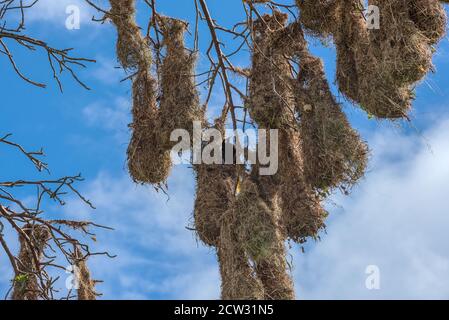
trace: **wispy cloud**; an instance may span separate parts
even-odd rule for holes
[[[322,242],[312,246],[305,255],[296,255],[295,262],[296,266],[295,273],[299,298],[360,299],[394,298],[407,299],[430,298],[445,299],[449,298],[449,280],[447,276],[449,272],[449,201],[447,197],[449,176],[449,121],[445,120],[436,125],[430,131],[423,133],[427,140],[416,135],[406,136],[390,130],[376,134],[371,141],[374,154],[371,173],[350,198],[339,198],[337,201],[343,208],[335,213]],[[380,269],[381,289],[372,291],[366,289],[365,282],[367,276],[364,271],[368,265],[377,265]]]
[[[32,9],[26,11],[26,16],[28,21],[33,22],[49,22],[58,25],[65,26],[65,22],[68,16],[66,9],[70,6],[77,6],[80,10],[80,16],[82,24],[91,24],[93,25],[98,24],[91,21],[92,15],[95,14],[95,10],[91,7],[83,0],[39,0]]]
[[[102,224],[115,228],[115,232],[101,232],[98,236],[100,250],[106,249],[119,256],[112,260],[102,258],[92,259],[91,263],[94,273],[106,282],[99,288],[105,293],[105,297],[123,299],[138,298],[155,299],[168,298],[172,299],[181,298],[193,299],[198,298],[219,298],[219,281],[214,252],[198,244],[192,232],[185,229],[189,224],[193,206],[194,179],[190,169],[183,167],[176,167],[169,182],[169,191],[170,197],[151,188],[134,185],[127,176],[116,177],[106,174],[100,174],[96,180],[90,183],[83,193],[96,204],[97,210],[93,212],[77,202],[68,203],[67,215],[75,218],[90,219]]]
[[[129,134],[128,125],[131,121],[130,116],[130,105],[129,99],[121,97],[117,97],[108,101],[101,101],[90,104],[82,109],[82,114],[88,125],[99,128],[114,133],[115,137],[120,141],[124,141]]]

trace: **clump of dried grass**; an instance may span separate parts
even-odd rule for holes
[[[412,2],[401,0],[369,1],[370,4],[379,6],[381,14],[381,29],[368,30],[363,15],[361,3],[356,0],[343,0],[339,4],[336,14],[338,18],[334,34],[337,51],[337,80],[341,91],[351,100],[357,103],[371,115],[380,118],[401,118],[406,117],[414,97],[413,86],[416,82],[422,79],[432,67],[432,50],[431,45],[442,35],[441,22],[446,18],[437,10],[436,26],[429,26],[429,31],[419,25],[425,18],[416,18],[416,5]]]
[[[336,101],[329,87],[324,71],[324,67],[321,59],[312,56],[305,48],[301,53],[298,80],[298,87],[296,94],[297,111],[300,115],[300,126],[301,144],[304,166],[304,172],[307,183],[322,191],[326,191],[333,188],[340,187],[346,190],[356,183],[364,174],[367,164],[368,147],[361,139],[357,132],[352,128],[340,106]]]
[[[370,30],[369,34],[372,52],[378,62],[380,62],[379,69],[385,69],[387,73],[391,74],[390,81],[398,87],[401,85],[409,85],[423,78],[430,69],[432,65],[430,48],[427,37],[419,30],[411,19],[409,13],[411,6],[410,1],[406,0],[371,0],[370,3],[379,7],[381,14],[381,28]]]
[[[338,1],[334,0],[296,0],[296,4],[300,9],[300,18],[301,22],[308,32],[314,36],[324,38],[330,36],[333,30],[334,26],[336,22],[335,9]]]
[[[234,227],[241,247],[248,255],[254,264],[256,273],[264,288],[264,300],[290,300],[295,298],[292,279],[288,271],[286,260],[286,251],[284,243],[285,238],[282,232],[281,219],[282,213],[279,206],[279,198],[275,178],[270,176],[258,177],[253,181],[254,175],[244,181],[241,192],[238,196],[235,203],[235,209],[236,219]]]
[[[235,229],[240,243],[242,247],[252,260],[256,262],[270,258],[273,254],[274,245],[276,238],[276,231],[278,228],[277,220],[278,212],[274,212],[264,200],[260,197],[257,185],[247,178],[243,183],[241,188],[241,192],[237,197],[235,203],[236,224]]]
[[[281,220],[284,232],[289,238],[298,243],[304,243],[310,237],[316,239],[320,230],[325,227],[324,222],[327,216],[327,212],[323,208],[320,203],[320,199],[313,190],[311,186],[306,180],[304,173],[304,162],[301,149],[301,138],[298,131],[293,129],[285,130],[280,131],[279,144],[279,166],[278,177],[280,204],[282,212]]]
[[[280,235],[279,234],[272,248],[273,253],[272,255],[255,263],[255,267],[257,275],[264,287],[264,300],[294,300],[295,298],[294,288],[292,279],[288,269],[286,258],[286,251],[284,243]]]
[[[434,45],[445,35],[446,31],[447,18],[446,13],[443,7],[438,0],[411,0],[410,3],[410,11],[409,9],[410,18],[415,24],[418,29],[428,38],[429,44]]]
[[[40,297],[40,290],[38,274],[40,273],[41,268],[40,264],[43,257],[45,247],[51,235],[48,227],[40,225],[25,225],[22,229],[24,233],[19,235],[20,251],[18,257],[17,268],[20,272],[14,276],[15,278],[13,282],[14,286],[12,296],[12,300],[38,300]]]
[[[83,257],[81,251],[77,248],[75,251],[75,265],[77,268],[77,274],[76,274],[78,282],[78,287],[77,292],[78,300],[96,300],[98,295],[95,290],[96,281],[91,279],[90,273],[89,269],[87,265],[87,257]]]
[[[235,196],[235,188],[236,178],[235,167],[230,165],[208,165],[202,164],[200,165],[195,165],[194,169],[196,173],[196,195],[194,207],[194,220],[196,232],[200,240],[207,245],[216,247],[219,241],[221,224],[224,215],[230,210],[230,206]]]
[[[271,16],[266,15],[255,23],[253,62],[253,68],[250,80],[250,87],[249,108],[251,116],[255,119],[260,128],[269,129],[279,129],[279,170],[277,174],[271,177],[259,177],[255,174],[261,196],[269,206],[279,205],[282,213],[280,219],[279,227],[285,236],[297,242],[304,242],[307,237],[316,237],[320,229],[324,227],[325,212],[320,205],[320,200],[304,177],[304,165],[301,153],[301,144],[295,116],[295,100],[294,85],[289,58],[297,54],[297,50],[304,45],[304,40],[297,36],[299,24],[286,25],[286,17],[278,12]]]
[[[260,300],[264,299],[264,289],[260,279],[257,278],[253,267],[249,262],[248,256],[242,248],[235,230],[235,226],[237,222],[234,209],[232,208],[223,216],[220,231],[219,243],[217,248],[217,252],[219,261],[222,284],[222,300]]]
[[[142,72],[137,75],[133,84],[133,109],[132,138],[127,150],[128,158],[128,166],[131,177],[138,183],[144,183],[157,184],[166,181],[169,175],[172,164],[169,150],[164,145],[158,118],[155,94],[155,80],[146,72]]]
[[[334,28],[334,40],[337,51],[337,80],[340,91],[353,101],[358,102],[359,90],[358,71],[356,61],[355,51],[357,45],[362,46],[367,46],[367,41],[366,24],[361,15],[354,6],[357,1],[349,0],[341,0],[336,9],[336,15],[338,23]]]
[[[249,97],[247,103],[250,114],[252,118],[261,128],[280,128],[287,122],[286,118],[290,118],[294,111],[286,112],[286,109],[290,108],[292,104],[291,83],[290,79],[291,71],[290,65],[285,57],[283,48],[278,48],[273,45],[274,39],[276,39],[278,34],[284,30],[287,22],[287,15],[279,12],[275,11],[273,15],[265,15],[260,19],[254,22],[253,46],[252,51],[252,65],[249,88]]]
[[[194,79],[195,75],[196,53],[189,52],[185,47],[184,35],[187,29],[187,23],[183,21],[167,17],[159,17],[159,22],[164,39],[163,44],[166,48],[166,55],[160,70],[161,87],[162,91],[160,103],[160,120],[163,125],[161,128],[168,140],[172,131],[176,129],[184,129],[192,132],[193,121],[202,121],[204,114],[203,110],[200,106],[199,97]]]
[[[133,82],[133,109],[132,137],[127,151],[129,172],[134,181],[141,183],[158,184],[167,180],[171,166],[170,151],[164,144],[164,138],[162,134],[156,99],[156,81],[151,73],[152,57],[150,46],[143,36],[135,21],[135,2],[130,0],[110,0],[111,10],[108,16],[116,26],[118,32],[117,55],[120,62],[125,69],[138,70]]]
[[[117,55],[120,62],[125,69],[135,69],[151,60],[151,51],[146,40],[141,35],[140,30],[135,21],[135,0],[110,0],[111,8],[108,16],[116,26],[118,31],[117,50]]]

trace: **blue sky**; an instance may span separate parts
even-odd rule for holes
[[[34,79],[49,84],[47,89],[36,88],[26,84],[15,75],[4,58],[0,59],[1,123],[0,134],[13,132],[15,140],[32,149],[44,146],[53,177],[82,173],[86,180],[78,187],[96,206],[97,210],[90,210],[74,199],[69,199],[67,206],[57,212],[51,206],[50,213],[81,219],[89,219],[116,228],[114,232],[99,232],[96,247],[118,255],[115,259],[95,258],[90,261],[94,276],[105,281],[98,289],[108,299],[190,299],[219,297],[219,274],[214,252],[198,243],[192,233],[185,228],[190,225],[193,205],[194,181],[190,169],[184,166],[175,167],[169,182],[169,199],[151,188],[133,185],[127,174],[125,153],[129,136],[127,125],[130,121],[130,83],[119,83],[124,75],[115,59],[115,31],[110,24],[100,25],[89,20],[93,13],[79,0],[40,0],[41,4],[30,13],[27,33],[48,40],[54,47],[75,47],[74,55],[95,58],[98,62],[79,72],[80,77],[93,89],[87,92],[67,76],[63,76],[64,94],[60,93],[48,69],[45,56],[15,49],[15,57],[24,72]],[[434,59],[437,72],[428,76],[419,86],[411,124],[382,122],[371,120],[355,107],[345,104],[345,110],[353,124],[371,145],[372,157],[367,176],[348,198],[336,194],[327,203],[331,216],[321,242],[306,244],[305,253],[295,246],[290,250],[298,298],[310,299],[347,298],[377,299],[382,298],[449,298],[449,206],[447,194],[449,175],[449,94],[449,42],[446,38],[440,45]],[[221,24],[239,21],[240,0],[225,1],[209,0],[211,12]],[[8,179],[34,176],[33,169],[23,161],[10,161],[5,150],[0,149],[0,174]],[[163,13],[191,20],[194,16],[192,1],[182,0],[160,1],[160,9]],[[79,5],[82,13],[81,30],[65,29],[65,7],[70,4]],[[315,44],[313,51],[324,58],[329,79],[333,82],[335,71],[335,51]],[[365,286],[367,265],[378,265],[381,277],[381,289],[368,291]],[[4,256],[0,256],[0,292],[5,292],[11,275],[5,268]],[[244,67],[248,62],[246,54],[236,57],[235,63]],[[222,96],[217,91],[212,105],[221,108]],[[139,19],[144,22],[147,12],[140,6]],[[206,35],[200,43],[203,49],[209,43]]]

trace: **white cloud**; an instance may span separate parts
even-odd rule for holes
[[[119,84],[121,80],[127,76],[122,68],[116,67],[119,65],[115,58],[114,59],[108,58],[102,57],[104,56],[100,56],[96,58],[97,63],[89,75],[98,80],[102,83],[108,85],[115,85]]]
[[[219,298],[219,278],[214,253],[198,244],[192,232],[187,230],[193,206],[193,192],[194,182],[191,170],[185,167],[175,167],[173,176],[169,181],[169,198],[164,194],[155,192],[151,187],[135,186],[127,176],[115,177],[101,173],[82,193],[94,202],[97,210],[93,212],[78,202],[69,203],[67,207],[67,215],[79,219],[89,219],[117,229],[113,232],[100,232],[98,238],[100,251],[107,250],[119,256],[115,259],[95,258],[90,262],[95,275],[106,281],[100,288],[107,298],[132,299],[185,298],[189,299],[204,298]]]
[[[66,12],[67,6],[77,6],[80,10],[81,24],[97,24],[91,21],[93,14],[95,14],[95,10],[89,6],[87,4],[84,0],[39,0],[32,8],[26,11],[26,16],[28,21],[33,22],[50,22],[61,25],[61,26],[65,26],[65,22],[68,16]]]
[[[448,187],[449,175],[449,121],[444,121],[425,134],[429,142],[416,135],[404,136],[392,131],[378,133],[372,140],[371,146],[375,155],[371,172],[363,183],[350,198],[339,198],[338,202],[343,209],[334,215],[321,242],[309,248],[305,255],[295,255],[295,273],[299,298],[318,299],[344,299],[348,298],[359,299],[395,298],[404,299],[432,298],[443,299],[449,298],[449,211]],[[366,289],[365,284],[366,277],[365,270],[368,265],[376,265],[380,267],[381,289],[371,291]]]
[[[129,134],[128,125],[131,121],[130,116],[130,105],[129,99],[122,97],[118,97],[113,100],[107,102],[98,102],[90,104],[83,109],[82,114],[88,125],[98,127],[108,131],[113,132],[118,141],[125,141]]]

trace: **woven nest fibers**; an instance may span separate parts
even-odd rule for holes
[[[91,279],[90,272],[87,265],[87,258],[82,257],[82,254],[78,248],[75,252],[77,257],[76,265],[78,273],[78,288],[77,292],[78,300],[96,300],[97,294],[95,291],[95,281]]]
[[[403,0],[370,1],[369,3],[380,7],[381,29],[367,30],[363,15],[360,9],[360,2],[355,0],[344,0],[339,3],[337,13],[338,19],[337,28],[334,33],[337,50],[337,79],[340,89],[348,98],[357,103],[371,115],[380,118],[401,118],[406,117],[414,97],[413,88],[414,84],[422,79],[432,68],[432,45],[444,34],[444,28],[442,24],[445,20],[444,13],[439,12],[440,6],[424,6],[422,1],[419,7],[416,2]],[[435,14],[433,21],[435,25],[420,26],[425,19],[422,15],[431,12]]]
[[[414,22],[410,19],[409,12],[410,5],[408,0],[374,0],[370,3],[379,7],[381,14],[381,28],[370,30],[370,42],[372,51],[377,60],[380,64],[377,68],[385,70],[382,75],[389,76],[390,81],[398,87],[402,85],[409,85],[422,79],[432,66],[431,57],[432,57],[428,39],[416,26]]]
[[[260,300],[264,299],[264,291],[262,283],[256,276],[253,268],[250,264],[247,256],[245,252],[241,247],[234,229],[236,218],[232,208],[223,216],[222,223],[220,230],[220,239],[217,250],[222,283],[222,300]]]
[[[192,131],[193,121],[201,121],[204,116],[203,110],[200,106],[199,97],[194,79],[195,75],[196,54],[188,52],[185,48],[184,35],[186,28],[186,23],[182,21],[165,17],[160,17],[160,23],[164,38],[163,42],[166,48],[166,56],[160,69],[161,87],[162,91],[160,103],[160,117],[165,136],[170,137],[171,132],[176,129],[184,129]]]
[[[217,246],[219,239],[222,220],[225,213],[229,211],[231,205],[234,200],[234,192],[236,180],[235,167],[224,165],[195,165],[194,169],[196,173],[196,195],[194,207],[194,220],[196,232],[200,240],[207,245],[212,246]]]
[[[22,234],[19,236],[20,250],[17,265],[20,273],[15,275],[13,292],[12,296],[12,300],[39,300],[39,289],[38,280],[36,274],[38,271],[40,266],[35,265],[42,259],[44,250],[48,240],[50,239],[50,232],[48,228],[43,226],[24,225],[23,230],[29,240],[29,242]],[[36,262],[35,257],[39,260]]]
[[[125,69],[135,69],[144,64],[149,64],[151,61],[151,51],[146,41],[142,36],[139,28],[135,21],[135,0],[110,0],[111,6],[110,13],[107,15],[116,26],[118,32],[117,49],[117,58]]]
[[[278,48],[273,45],[273,40],[277,38],[277,34],[285,28],[287,20],[287,16],[277,12],[273,15],[264,15],[261,20],[257,20],[254,25],[254,38],[252,60],[252,68],[249,87],[249,99],[247,103],[251,116],[258,125],[264,128],[277,128],[282,127],[286,117],[290,117],[292,113],[290,109],[292,104],[291,71],[290,65],[287,58],[283,55],[283,48]]]
[[[445,34],[446,30],[447,18],[446,13],[443,7],[438,0],[411,0],[409,6],[409,13],[410,19],[414,22],[416,26],[428,39],[430,45],[436,44]]]
[[[367,164],[368,148],[357,133],[350,125],[344,113],[332,94],[325,76],[323,64],[321,59],[306,54],[301,57],[300,70],[298,78],[297,103],[297,110],[300,115],[300,124],[301,146],[304,164],[304,172],[307,183],[321,191],[339,187],[346,189],[355,184],[364,174]]]
[[[138,183],[158,184],[166,181],[170,173],[172,164],[170,154],[170,152],[163,149],[158,145],[158,141],[160,141],[160,135],[151,131],[153,130],[151,122],[148,126],[142,126],[138,128],[135,128],[127,151],[128,157],[128,166],[130,174],[134,181]]]
[[[263,259],[255,264],[256,273],[263,285],[264,289],[264,300],[291,300],[295,299],[294,286],[291,276],[287,267],[286,256],[286,249],[281,237],[277,237],[272,255],[269,258]]]
[[[296,0],[296,3],[300,10],[300,18],[303,25],[306,29],[311,35],[323,38],[330,36],[334,27],[336,22],[336,18],[335,14],[336,4],[339,1],[333,0]]]
[[[263,179],[259,177],[257,183],[248,179],[244,181],[241,192],[236,199],[235,204],[235,224],[234,228],[240,245],[254,263],[257,275],[264,287],[264,299],[277,300],[283,300],[294,299],[293,283],[287,269],[286,258],[286,252],[280,225],[279,224],[281,213],[279,209],[277,195],[272,191],[272,184],[270,179],[266,177]]]
[[[158,184],[167,180],[170,172],[171,166],[170,150],[163,146],[164,139],[162,135],[157,117],[156,103],[154,93],[155,82],[148,73],[143,72],[138,74],[133,84],[133,112],[132,137],[127,151],[128,157],[128,166],[130,174],[136,182],[141,183]]]
[[[278,227],[277,222],[278,212],[274,212],[264,200],[260,196],[256,184],[247,179],[243,184],[241,188],[241,192],[237,197],[235,203],[236,224],[235,231],[242,247],[252,260],[256,262],[267,259],[273,255],[275,247],[276,235]]]
[[[378,49],[381,45],[371,40],[367,30],[363,15],[355,4],[359,1],[351,0],[343,0],[339,5],[337,13],[340,23],[335,33],[335,40],[337,51],[337,80],[340,91],[351,100],[361,106],[368,114],[380,118],[403,118],[411,107],[411,92],[408,87],[394,79],[393,75],[394,71],[386,66],[382,67],[384,59],[391,60],[387,54]]]
[[[365,49],[367,41],[366,25],[362,15],[354,9],[354,0],[342,0],[339,4],[336,11],[338,26],[334,32],[334,39],[337,52],[337,80],[340,90],[351,100],[355,102],[359,102],[358,97],[359,93],[358,72],[356,61],[355,51],[358,45]]]
[[[320,200],[305,179],[304,174],[304,168],[301,150],[301,145],[299,133],[292,129],[280,131],[279,162],[279,167],[278,178],[280,185],[279,189],[280,205],[282,211],[281,222],[285,233],[289,238],[298,243],[304,243],[310,237],[317,238],[320,230],[325,227],[324,221],[327,217],[327,213],[320,204]]]

